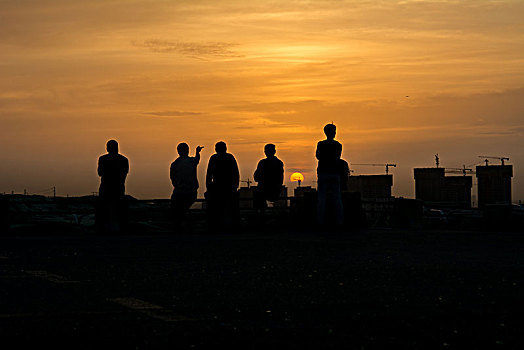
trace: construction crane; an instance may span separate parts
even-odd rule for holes
[[[466,176],[468,172],[473,174],[473,170],[470,168],[466,168],[466,164],[465,166],[464,164],[462,168],[445,168],[445,172],[448,173],[461,173],[465,176]]]
[[[352,164],[354,167],[354,165],[361,166],[385,166],[385,171],[387,175],[389,172],[389,167],[396,167],[396,164],[386,163],[388,164],[380,164],[366,163],[362,163],[360,164]]]
[[[504,161],[506,160],[509,161],[509,159],[508,157],[492,156],[477,156],[480,158],[484,158],[484,162],[486,163],[486,166],[488,166],[489,159],[499,159],[501,161],[501,165],[504,165]]]

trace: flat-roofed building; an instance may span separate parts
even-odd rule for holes
[[[362,199],[391,198],[391,190],[393,183],[393,175],[358,175],[356,176],[348,176],[348,192],[357,192],[361,193]]]
[[[486,166],[476,166],[476,174],[478,181],[478,203],[481,208],[488,204],[511,204],[511,179],[513,175],[513,169],[512,165],[490,165]]]
[[[415,198],[421,200],[426,204],[440,207],[463,208],[471,208],[471,200],[472,176],[446,176],[445,172],[445,168],[414,168],[415,188]]]

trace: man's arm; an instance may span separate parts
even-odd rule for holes
[[[125,182],[127,175],[129,172],[129,163],[128,159],[124,157],[125,162],[124,163],[123,176],[122,174],[123,180],[122,178],[123,182]]]
[[[175,186],[175,181],[176,179],[174,162],[173,162],[170,167],[170,177],[172,185]]]
[[[196,164],[198,164],[200,160],[200,154],[201,150],[205,147],[201,146],[197,146],[196,149],[195,157],[194,157],[196,161]]]
[[[262,160],[258,162],[257,167],[254,173],[253,177],[255,182],[260,182],[261,178],[260,178],[261,176]]]
[[[285,183],[284,182],[284,165],[282,161],[280,161],[279,178],[281,184]]]
[[[342,144],[340,143],[338,143],[337,152],[337,157],[340,158],[341,158],[342,150]]]
[[[209,160],[206,175],[206,188],[209,190],[212,185],[213,181],[213,176],[215,164],[214,166],[214,159],[212,155],[210,159]]]
[[[98,176],[102,177],[103,175],[104,169],[102,157],[99,157],[98,161],[98,165],[97,170]]]
[[[233,184],[235,190],[238,189],[240,180],[240,177],[238,165],[234,156],[232,156],[233,166],[234,166],[233,173],[233,180],[232,184]]]
[[[315,153],[317,161],[318,160],[320,160],[321,154],[321,149],[320,151],[321,145],[321,144],[319,141],[317,144],[316,153]]]

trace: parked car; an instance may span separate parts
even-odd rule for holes
[[[481,210],[475,209],[453,209],[448,214],[448,219],[450,226],[457,228],[461,228],[468,229],[478,228],[482,227],[483,219],[483,214]]]
[[[430,208],[424,208],[423,214],[424,222],[425,226],[432,227],[443,227],[447,225],[448,223],[448,218],[446,214],[443,210]]]

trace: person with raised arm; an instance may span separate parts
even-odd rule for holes
[[[197,169],[200,159],[200,152],[204,147],[197,145],[194,158],[189,156],[189,147],[187,143],[182,142],[177,145],[177,150],[179,157],[170,165],[170,177],[173,187],[173,192],[171,198],[171,206],[175,228],[180,227],[185,216],[191,206],[197,200],[197,192],[199,187],[197,175]]]

